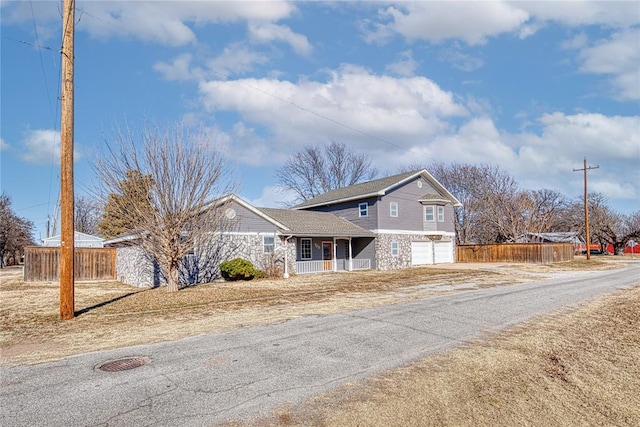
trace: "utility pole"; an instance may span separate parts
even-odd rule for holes
[[[62,50],[61,55],[62,71],[61,94],[61,231],[60,264],[60,320],[72,319],[75,315],[74,304],[74,251],[75,247],[74,218],[74,193],[73,160],[74,130],[74,30],[75,22],[75,0],[64,0],[63,7],[62,32]]]
[[[584,200],[585,222],[585,232],[586,254],[587,260],[590,260],[590,233],[589,220],[588,201],[587,178],[587,174],[588,170],[596,169],[599,168],[599,165],[595,166],[596,167],[587,166],[587,161],[585,156],[584,161],[584,165],[583,169],[573,169],[574,172],[579,171],[584,171]]]

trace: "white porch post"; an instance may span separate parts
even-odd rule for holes
[[[334,236],[333,241],[333,253],[332,268],[333,272],[337,272],[337,261],[336,257],[337,253],[337,249],[336,244],[337,240]]]
[[[348,241],[349,243],[349,257],[348,270],[351,271],[353,270],[352,253],[352,239],[350,236]]]
[[[284,244],[284,272],[283,276],[284,280],[289,278],[288,267],[288,239],[291,237],[285,237]]]

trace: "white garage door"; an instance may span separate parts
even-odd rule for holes
[[[453,241],[439,241],[434,243],[434,261],[436,264],[441,263],[454,263],[453,256]]]
[[[434,263],[433,254],[433,246],[432,242],[411,242],[412,260],[412,265],[419,265],[432,264]]]

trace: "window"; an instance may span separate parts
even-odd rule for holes
[[[435,219],[434,206],[425,206],[425,221],[431,221],[429,222],[435,221]]]
[[[311,259],[312,257],[312,240],[307,238],[303,238],[302,240],[301,238],[301,259],[306,260]]]
[[[399,254],[399,245],[397,241],[392,241],[391,244],[391,255],[394,256],[398,256]]]
[[[368,203],[364,202],[366,203],[361,203],[358,205],[359,211],[359,217],[367,217],[368,215]]]
[[[437,218],[438,222],[444,222],[444,207],[442,206],[438,206],[437,209]]]
[[[398,217],[398,204],[395,202],[391,202],[390,205],[390,216],[393,217]]]
[[[272,236],[263,236],[263,253],[270,253],[274,251],[274,237]]]

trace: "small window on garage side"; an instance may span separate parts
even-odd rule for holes
[[[437,218],[438,222],[444,222],[444,207],[442,206],[438,206],[437,209]]]
[[[435,212],[434,206],[425,206],[425,221],[430,222],[436,221],[435,220]]]
[[[358,207],[359,209],[359,217],[367,217],[368,215],[368,203],[364,202],[365,203],[359,203]]]
[[[270,253],[274,251],[274,237],[272,236],[263,236],[263,253]]]
[[[302,239],[301,240],[301,259],[306,260],[311,259],[312,257],[312,239],[304,238]]]
[[[392,241],[391,244],[391,255],[394,256],[398,256],[399,254],[399,243],[396,241]]]
[[[398,217],[398,206],[397,202],[391,202],[390,205],[390,216],[393,217]]]

